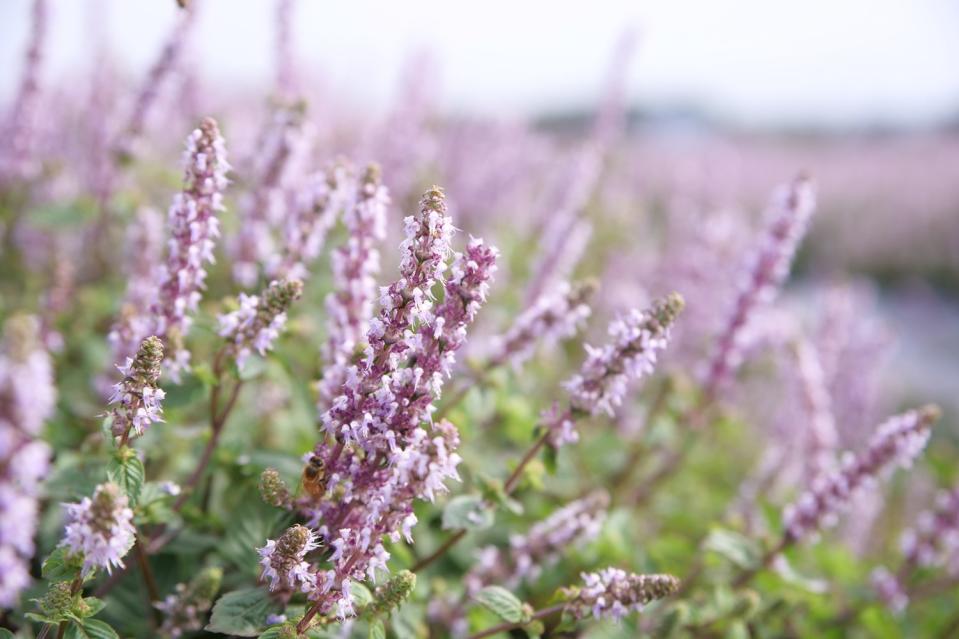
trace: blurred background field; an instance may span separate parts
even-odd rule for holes
[[[431,183],[445,187],[456,227],[495,243],[503,252],[500,271],[465,355],[475,362],[529,300],[538,256],[548,249],[550,224],[572,198],[579,205],[569,232],[581,254],[569,267],[576,278],[601,282],[585,341],[600,344],[608,318],[675,289],[687,298],[687,309],[664,363],[672,384],[690,384],[731,304],[748,253],[762,229],[762,213],[773,187],[804,172],[818,185],[818,209],[780,301],[762,320],[739,385],[728,399],[730,412],[712,440],[696,444],[690,470],[656,494],[648,521],[614,511],[600,541],[545,577],[552,586],[599,557],[647,566],[686,565],[704,524],[722,516],[764,443],[782,436],[798,413],[787,368],[769,346],[802,337],[836,359],[825,366],[843,448],[858,448],[880,418],[918,403],[937,402],[945,411],[928,453],[929,465],[897,484],[885,507],[866,503],[839,531],[846,548],[813,550],[812,565],[852,588],[864,588],[869,570],[847,564],[847,555],[886,558],[902,525],[929,502],[934,488],[954,485],[959,444],[959,72],[959,6],[945,0],[778,3],[598,2],[577,8],[558,3],[353,3],[202,0],[180,64],[162,86],[132,162],[109,195],[110,224],[102,225],[97,156],[133,108],[133,99],[179,18],[174,1],[53,0],[35,124],[39,179],[23,211],[7,201],[0,316],[21,308],[36,311],[54,327],[60,402],[50,438],[61,449],[87,446],[97,429],[104,372],[111,366],[106,337],[126,283],[121,254],[125,229],[143,204],[163,209],[179,186],[181,142],[204,114],[215,114],[230,148],[236,192],[250,187],[265,127],[278,103],[302,98],[313,141],[305,164],[318,168],[339,157],[380,162],[393,198],[381,282],[394,276],[400,221]],[[247,481],[268,464],[293,477],[315,434],[311,382],[320,373],[314,347],[323,340],[322,300],[331,286],[324,266],[310,283],[300,313],[291,313],[291,335],[264,368],[260,393],[244,399],[217,463],[227,476]],[[568,345],[540,353],[525,373],[498,372],[489,388],[472,390],[450,416],[477,447],[464,452],[466,485],[475,486],[481,471],[503,470],[568,372],[581,360],[581,348]],[[620,443],[638,439],[637,423],[659,388],[650,386],[611,429],[591,431],[580,448],[559,458],[568,473],[552,479],[546,497],[577,495],[584,477],[604,477],[627,459]],[[184,460],[205,419],[190,405],[205,390],[199,379],[169,390],[169,413],[187,435],[151,432],[146,442],[169,452],[154,472],[186,473]],[[30,25],[28,0],[7,0],[0,5],[0,99],[5,105],[16,94]],[[227,258],[214,266],[203,310],[219,309],[235,290]],[[73,468],[61,469],[51,484],[51,496],[66,498],[75,490]],[[666,417],[651,433],[653,446],[685,440]],[[198,322],[197,362],[208,356],[212,313]],[[277,37],[277,6],[295,6],[291,33]],[[227,192],[226,236],[238,229],[239,197]],[[570,194],[592,160],[600,166],[579,200]],[[418,543],[437,543],[436,520],[424,515]],[[42,544],[55,544],[60,519],[48,511]],[[450,560],[465,568],[476,547],[462,547]],[[830,611],[811,597],[807,604],[827,621]],[[935,628],[950,610],[943,603],[930,618]],[[531,513],[549,509],[534,498]],[[241,547],[235,565],[250,559]]]

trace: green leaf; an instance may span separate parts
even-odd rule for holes
[[[103,600],[92,596],[90,597],[83,598],[83,602],[86,604],[87,610],[83,612],[83,617],[92,617],[102,611],[106,604]]]
[[[499,586],[488,586],[480,591],[474,598],[477,602],[508,623],[519,623],[523,621],[525,616],[522,602],[508,590]]]
[[[558,449],[551,444],[547,444],[544,448],[543,460],[545,468],[550,475],[555,475],[558,467]]]
[[[82,567],[82,559],[68,555],[67,548],[58,545],[42,564],[42,578],[52,581],[69,581],[76,577]]]
[[[378,619],[375,619],[370,622],[369,629],[369,639],[386,639],[386,633],[385,626],[382,620]]]
[[[216,633],[249,637],[256,637],[263,631],[266,625],[266,619],[268,615],[280,612],[280,606],[271,599],[268,592],[263,588],[249,588],[228,593],[219,598],[213,608],[210,621],[206,627],[207,631]]]
[[[67,630],[66,635],[67,639],[119,639],[117,632],[108,624],[103,621],[95,619],[84,619],[71,622]]]
[[[795,571],[792,565],[784,556],[780,556],[773,564],[773,569],[786,583],[802,589],[814,594],[822,594],[828,590],[828,585],[825,581],[807,577]]]
[[[355,605],[358,609],[367,607],[373,600],[373,595],[363,583],[355,580],[351,580],[350,585],[350,589]]]
[[[704,549],[721,555],[741,568],[749,570],[759,568],[762,552],[757,542],[736,532],[724,529],[713,529],[704,543]]]
[[[138,501],[145,476],[145,471],[142,461],[134,454],[121,459],[114,457],[110,462],[108,473],[113,479],[125,492],[134,506]]]
[[[15,639],[14,634],[9,630],[5,628],[0,628],[0,639]]]
[[[749,639],[750,635],[748,628],[745,622],[737,620],[731,624],[724,635],[725,639]]]
[[[484,499],[477,495],[464,495],[453,498],[444,509],[442,519],[442,528],[448,530],[464,529],[469,530],[479,530],[491,527],[494,522],[494,516],[492,510]]]
[[[207,390],[216,385],[218,381],[209,364],[204,363],[194,366],[192,370],[193,374]]]
[[[509,497],[506,493],[502,482],[497,480],[486,477],[480,477],[479,482],[484,499],[508,510],[514,514],[521,515],[523,512],[522,504],[516,500]]]

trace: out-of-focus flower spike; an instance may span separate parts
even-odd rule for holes
[[[310,267],[322,252],[327,235],[336,222],[338,214],[352,205],[354,178],[351,167],[343,162],[336,162],[328,170],[318,172],[306,178],[303,186],[295,195],[291,210],[285,224],[285,238],[281,253],[273,257],[268,263],[267,270],[274,278],[297,278],[305,281],[310,276]]]
[[[378,165],[369,165],[357,185],[356,196],[344,212],[343,218],[347,233],[346,242],[334,251],[331,258],[335,289],[327,296],[325,304],[328,316],[326,345],[323,351],[324,367],[323,376],[319,383],[320,409],[325,410],[339,393],[358,348],[363,342],[368,331],[376,293],[375,277],[380,268],[380,256],[377,246],[385,234],[385,216],[390,200],[386,187],[382,185]]]
[[[518,317],[512,327],[502,336],[496,339],[493,352],[489,358],[489,367],[495,367],[510,362],[513,366],[518,367],[532,356],[539,343],[551,346],[576,334],[581,328],[592,312],[588,303],[598,285],[594,280],[571,285],[563,281],[552,291],[540,297],[524,312]]]
[[[16,606],[21,591],[30,584],[30,560],[35,551],[34,539],[39,509],[37,500],[41,481],[47,475],[51,454],[49,446],[38,438],[43,425],[54,413],[56,396],[52,364],[41,340],[40,323],[35,317],[15,315],[6,321],[0,346],[0,610]]]
[[[611,567],[594,573],[582,573],[582,586],[564,589],[564,594],[567,599],[564,610],[577,619],[589,618],[621,620],[631,612],[639,611],[649,602],[667,597],[678,591],[680,583],[676,577],[664,574],[642,575],[628,573],[620,569]]]
[[[207,275],[205,264],[214,262],[215,239],[220,235],[218,214],[223,211],[223,193],[228,183],[226,174],[229,169],[224,142],[215,119],[207,118],[188,137],[184,159],[184,188],[174,199],[169,212],[170,239],[157,300],[150,309],[156,323],[151,332],[163,339],[166,351],[166,364],[173,381],[179,381],[181,372],[189,367],[190,353],[183,344],[192,324],[191,314],[197,310]]]
[[[151,305],[155,302],[158,291],[158,281],[162,272],[163,242],[163,217],[153,208],[144,207],[138,211],[136,217],[130,224],[126,232],[124,273],[127,280],[127,287],[119,315],[108,336],[113,353],[113,362],[122,362],[134,355],[138,346],[151,329]]]
[[[31,179],[38,171],[38,164],[34,155],[34,143],[39,113],[38,107],[40,95],[40,76],[47,36],[48,8],[47,0],[33,0],[31,12],[30,29],[22,74],[10,118],[5,127],[2,156],[0,156],[0,183],[9,181]]]
[[[295,23],[294,16],[296,5],[295,0],[277,0],[275,12],[275,83],[277,95],[283,98],[296,94],[297,75],[296,68],[293,26]]]
[[[180,63],[185,48],[196,21],[196,8],[191,4],[180,12],[159,56],[151,67],[138,93],[128,120],[114,145],[114,152],[121,161],[131,161],[137,154],[137,149],[149,120],[157,103],[157,99]]]
[[[154,607],[162,613],[163,620],[160,630],[160,635],[165,638],[176,639],[187,633],[202,629],[205,624],[204,616],[211,608],[222,583],[223,572],[221,568],[211,567],[203,570],[188,583],[181,583],[176,586],[174,592],[159,602],[154,602]]]
[[[639,379],[651,373],[657,361],[658,354],[668,343],[670,326],[682,310],[685,303],[680,295],[673,293],[655,303],[645,311],[634,310],[611,323],[609,331],[612,340],[601,348],[587,347],[587,358],[579,372],[564,384],[569,394],[573,409],[593,415],[605,412],[612,415],[615,407],[621,403],[629,381]]]
[[[792,344],[792,351],[796,361],[796,373],[802,404],[806,413],[805,434],[805,446],[806,474],[812,480],[834,469],[839,441],[835,420],[831,408],[831,401],[818,353],[812,343],[803,337]]]
[[[589,541],[598,535],[606,516],[606,510],[609,505],[609,496],[604,492],[597,492],[568,504],[545,519],[534,524],[525,535],[511,536],[509,552],[503,552],[492,546],[480,551],[478,561],[463,580],[469,592],[475,593],[487,585],[501,584],[512,589],[521,583],[535,580],[544,569],[556,563],[567,548],[574,544],[581,544]]]
[[[940,411],[936,406],[928,406],[921,409],[907,412],[889,419],[879,426],[867,449],[859,455],[847,454],[842,460],[839,469],[814,481],[811,488],[802,494],[796,502],[786,507],[783,512],[786,543],[794,543],[835,523],[840,512],[846,508],[860,490],[878,480],[882,474],[896,466],[908,468],[922,451],[929,439],[932,425],[939,419]]]
[[[292,204],[299,209],[293,216],[289,216],[287,197],[291,175],[295,174],[308,148],[310,138],[304,103],[297,103],[278,107],[271,116],[272,120],[258,146],[253,165],[253,184],[250,191],[242,198],[238,208],[240,227],[231,249],[234,258],[233,271],[234,279],[242,286],[249,288],[256,284],[262,268],[271,269],[270,261],[275,260],[274,233],[284,220],[292,218],[299,223],[304,216],[314,217],[324,209],[331,193],[326,175],[322,172],[313,177],[307,184],[305,192],[298,195],[299,201]],[[323,235],[332,223],[332,218],[323,229]]]
[[[950,491],[943,491],[937,495],[933,509],[920,513],[913,526],[905,531],[900,542],[901,548],[907,563],[910,567],[946,566],[951,572],[959,572],[959,485]]]
[[[787,276],[797,249],[815,209],[815,191],[810,180],[801,176],[788,185],[779,188],[774,195],[768,211],[768,225],[762,240],[754,255],[750,259],[738,296],[718,338],[713,357],[708,364],[704,380],[707,396],[715,397],[721,387],[739,366],[745,334],[758,309],[773,299]]]
[[[219,316],[219,335],[226,338],[238,367],[242,368],[248,358],[254,351],[263,357],[272,347],[273,343],[285,327],[287,316],[287,312],[294,301],[300,298],[303,288],[302,282],[298,280],[283,280],[278,282],[272,282],[260,296],[240,294],[238,310]]]

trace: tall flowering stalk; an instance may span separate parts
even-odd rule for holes
[[[39,323],[33,316],[15,316],[6,322],[0,352],[0,609],[11,608],[17,604],[20,592],[30,584],[30,562],[35,550],[34,538],[37,526],[39,486],[49,467],[51,452],[49,446],[38,438],[43,425],[53,414],[56,397],[52,367],[49,356],[42,346]]]
[[[219,316],[219,334],[226,339],[238,367],[242,368],[248,358],[254,351],[262,356],[269,350],[285,326],[287,318],[286,314],[293,302],[301,296],[304,285],[298,280],[284,280],[277,282],[272,282],[260,296],[240,294],[239,299],[240,309]]]
[[[150,313],[151,306],[156,299],[163,255],[163,230],[162,217],[155,209],[143,207],[139,211],[127,229],[125,247],[125,264],[124,273],[127,279],[127,287],[119,315],[108,336],[113,353],[112,361],[121,362],[134,355],[141,340],[149,334],[153,319]]]
[[[326,298],[325,306],[327,313],[327,338],[323,351],[324,369],[323,376],[318,385],[321,409],[329,408],[330,402],[338,396],[357,349],[364,341],[372,315],[376,291],[375,277],[380,268],[380,256],[377,247],[385,235],[385,215],[390,200],[386,187],[382,185],[378,165],[369,165],[358,183],[355,199],[344,213],[343,220],[348,234],[345,243],[334,251],[331,259],[335,288]]]
[[[150,69],[138,93],[128,119],[114,145],[114,151],[121,160],[131,160],[137,153],[137,146],[141,139],[147,124],[156,106],[158,97],[180,64],[188,40],[196,22],[196,11],[194,7],[187,7],[181,11],[158,57]]]
[[[5,128],[3,155],[0,159],[0,181],[4,182],[20,179],[26,179],[36,174],[37,166],[34,151],[40,99],[40,75],[47,34],[48,12],[47,0],[34,0],[32,4],[29,37],[21,78],[11,114]]]
[[[840,512],[846,508],[860,490],[878,480],[883,473],[896,466],[908,468],[923,449],[928,441],[932,425],[939,417],[939,408],[928,406],[921,409],[907,412],[889,419],[880,426],[866,450],[859,455],[848,454],[841,460],[840,469],[813,482],[812,488],[802,494],[798,500],[784,509],[783,516],[785,531],[784,544],[791,544],[835,523]]]
[[[321,443],[313,455],[324,461],[329,480],[325,499],[306,506],[322,535],[330,540],[332,569],[320,573],[314,606],[300,625],[304,628],[316,613],[349,616],[353,609],[348,583],[353,579],[373,578],[378,570],[385,570],[389,556],[380,540],[386,535],[397,541],[417,523],[411,507],[415,498],[432,500],[450,478],[457,478],[459,436],[454,425],[442,421],[425,430],[444,379],[450,372],[455,351],[463,345],[467,329],[486,297],[497,253],[480,240],[471,239],[465,252],[454,256],[442,303],[434,309],[431,289],[446,270],[451,230],[442,191],[434,187],[425,194],[418,215],[406,219],[407,236],[402,245],[401,278],[382,291],[380,315],[371,322],[365,358],[351,368],[342,392],[321,421],[338,442],[330,449]]]
[[[795,254],[815,207],[815,194],[812,184],[803,176],[775,192],[767,214],[769,219],[765,234],[756,252],[751,258],[732,309],[718,338],[715,352],[708,364],[704,381],[707,396],[715,396],[724,382],[735,372],[741,361],[743,344],[746,333],[759,308],[768,303],[773,299],[787,276]]]
[[[569,277],[584,252],[593,228],[583,217],[586,206],[601,176],[603,165],[612,143],[624,120],[623,102],[626,76],[635,43],[635,36],[628,31],[617,44],[611,62],[604,95],[589,137],[576,152],[560,183],[560,193],[549,204],[548,216],[542,230],[541,251],[533,265],[532,275],[527,290],[527,299],[535,300],[552,289],[555,284]]]
[[[205,264],[214,262],[213,250],[219,233],[218,213],[223,211],[223,192],[228,182],[226,174],[229,169],[225,146],[216,122],[207,117],[188,139],[183,161],[185,174],[183,190],[175,197],[169,212],[169,224],[171,233],[166,262],[162,270],[158,298],[151,308],[155,323],[153,332],[164,340],[167,353],[166,363],[172,378],[178,382],[181,372],[189,366],[190,354],[183,343],[192,323],[191,313],[197,310],[206,277]]]
[[[255,285],[262,269],[274,253],[273,230],[287,215],[287,191],[289,178],[305,151],[307,143],[305,109],[301,103],[277,108],[254,157],[252,189],[241,199],[238,210],[241,224],[232,249],[234,258],[233,271],[234,279],[241,285],[248,288]]]

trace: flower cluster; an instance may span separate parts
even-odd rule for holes
[[[823,527],[834,524],[840,511],[846,507],[859,490],[877,480],[882,472],[896,465],[908,467],[921,452],[929,439],[931,426],[938,419],[939,411],[934,407],[927,407],[890,418],[879,427],[868,447],[861,455],[846,454],[841,461],[839,469],[814,481],[811,488],[794,503],[784,508],[783,517],[787,540],[791,542],[799,540]]]
[[[480,550],[477,563],[464,579],[468,591],[474,593],[486,585],[499,584],[514,587],[523,581],[530,581],[538,577],[542,570],[557,562],[565,550],[573,544],[587,542],[598,535],[606,516],[606,510],[609,504],[609,496],[604,492],[597,492],[570,503],[543,520],[533,525],[525,535],[515,535],[510,538],[510,546],[508,554],[492,546]]]
[[[189,366],[190,354],[183,343],[192,323],[191,313],[196,311],[206,279],[205,263],[213,263],[214,240],[219,236],[219,221],[216,214],[224,210],[222,193],[227,184],[226,173],[229,169],[225,147],[217,123],[208,117],[188,138],[183,162],[185,173],[183,190],[175,197],[169,213],[170,238],[166,263],[161,270],[161,283],[157,300],[150,309],[156,324],[152,332],[163,339],[166,347],[166,363],[174,380],[179,380],[180,373]]]
[[[795,371],[805,412],[806,432],[805,451],[807,476],[812,480],[834,469],[836,452],[839,445],[839,439],[834,417],[831,408],[831,401],[819,355],[812,343],[805,339],[800,339],[794,346],[796,365]]]
[[[114,567],[124,567],[123,558],[135,542],[135,530],[133,524],[133,512],[129,506],[128,499],[119,486],[111,482],[98,485],[92,497],[84,497],[79,503],[65,504],[67,522],[62,544],[70,554],[82,557],[84,575],[90,575],[98,566],[111,573]]]
[[[241,293],[239,297],[239,309],[219,316],[219,335],[226,338],[233,352],[238,367],[242,367],[254,350],[261,356],[271,349],[274,341],[282,331],[286,323],[288,308],[302,295],[303,285],[299,280],[284,280],[277,282],[272,282],[260,296],[254,296]]]
[[[328,408],[331,401],[338,395],[357,348],[364,341],[372,314],[376,291],[375,276],[380,268],[377,245],[385,236],[385,214],[390,201],[387,189],[382,185],[378,166],[370,165],[358,183],[355,201],[344,211],[343,220],[349,236],[345,242],[332,253],[331,260],[335,289],[326,298],[325,306],[328,316],[328,334],[323,354],[325,362],[323,376],[319,384],[321,407]]]
[[[222,568],[206,568],[188,583],[177,584],[174,592],[166,596],[162,601],[154,603],[154,607],[162,614],[163,620],[159,630],[162,637],[176,639],[187,633],[202,629],[204,625],[203,615],[209,611],[220,588],[223,574]]]
[[[159,338],[152,336],[143,340],[135,356],[127,359],[125,364],[117,366],[124,379],[115,385],[111,403],[116,405],[111,411],[113,435],[125,439],[129,437],[131,429],[137,436],[141,436],[150,424],[162,421],[162,407],[161,403],[165,396],[164,391],[157,386],[160,375],[163,358],[163,345]]]
[[[587,302],[596,289],[596,285],[592,281],[572,286],[567,282],[561,282],[549,292],[541,296],[525,311],[516,320],[507,333],[497,339],[489,360],[491,366],[498,366],[508,362],[518,367],[532,356],[539,342],[549,347],[576,334],[592,313]]]
[[[683,299],[674,293],[659,301],[646,311],[634,310],[610,324],[609,333],[613,340],[600,349],[586,345],[588,355],[579,373],[565,383],[573,408],[593,416],[603,412],[613,416],[614,408],[622,403],[629,381],[639,379],[651,373],[657,360],[657,354],[666,347],[669,337],[669,328],[683,307]]]
[[[334,567],[322,573],[318,583],[318,604],[326,612],[346,617],[353,610],[348,587],[350,579],[374,578],[377,570],[385,570],[389,556],[380,540],[387,535],[397,541],[417,522],[411,507],[415,499],[433,499],[449,478],[457,478],[459,433],[451,423],[441,422],[425,430],[445,377],[451,370],[455,351],[464,344],[466,330],[486,298],[490,279],[495,269],[496,250],[477,239],[471,239],[465,252],[454,254],[443,301],[434,310],[431,289],[446,270],[451,230],[442,191],[433,187],[424,196],[419,214],[406,219],[407,238],[402,245],[401,278],[383,290],[380,315],[370,323],[366,356],[348,372],[342,392],[322,418],[327,431],[335,437],[335,446],[318,445],[313,456],[323,461],[328,478],[328,497],[305,507],[334,551],[330,559]]]
[[[815,193],[812,185],[807,179],[800,177],[787,186],[781,187],[774,195],[768,212],[769,222],[760,246],[752,257],[731,312],[718,338],[716,350],[708,365],[704,382],[708,395],[715,395],[726,380],[739,367],[747,331],[759,308],[772,300],[788,274],[795,254],[815,208]]]
[[[598,572],[582,574],[583,583],[581,587],[567,588],[564,592],[567,599],[564,609],[577,619],[582,619],[591,616],[597,619],[608,618],[619,621],[632,611],[638,611],[649,602],[667,597],[679,590],[679,580],[673,576],[663,574],[643,575],[631,574],[617,568],[610,567]]]
[[[906,560],[911,566],[946,566],[951,573],[959,575],[959,487],[949,491],[942,491],[937,495],[933,509],[923,512],[917,517],[915,525],[903,534],[900,544]]]
[[[883,567],[878,567],[870,574],[870,582],[880,600],[892,611],[897,614],[901,613],[907,608],[909,601],[909,597],[899,579],[887,569]]]
[[[51,362],[40,341],[39,322],[33,316],[15,316],[6,322],[0,354],[0,609],[14,606],[22,589],[30,584],[29,562],[35,551],[34,537],[36,530],[38,511],[37,501],[40,481],[47,474],[51,453],[47,444],[37,439],[44,424],[52,415],[56,397]]]
[[[286,530],[278,540],[268,540],[265,546],[258,550],[263,579],[268,579],[270,583],[270,590],[299,590],[310,593],[316,586],[316,577],[305,558],[308,553],[319,547],[319,542],[313,530],[301,525],[294,525]]]

